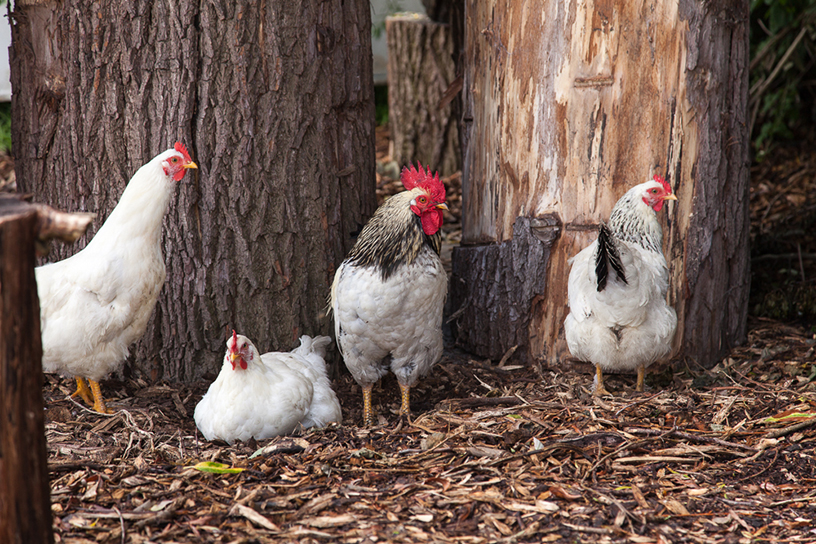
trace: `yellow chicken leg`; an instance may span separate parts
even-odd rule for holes
[[[373,384],[369,385],[363,387],[363,417],[365,426],[373,426],[373,416],[371,402]]]
[[[638,366],[637,376],[636,391],[641,392],[644,390],[645,366]]]
[[[97,413],[107,414],[111,413],[107,408],[103,398],[101,392],[100,386],[98,382],[89,379],[88,381],[92,392],[93,392],[93,408]]]
[[[596,365],[596,373],[593,394],[595,396],[599,396],[612,395],[605,388],[603,382],[603,376],[601,368],[599,365]]]
[[[410,386],[406,386],[399,384],[401,392],[401,400],[400,415],[406,417],[410,416]]]
[[[93,405],[94,401],[93,396],[91,391],[86,384],[82,377],[76,376],[77,390],[70,396],[73,397],[80,396],[84,400],[87,405]]]

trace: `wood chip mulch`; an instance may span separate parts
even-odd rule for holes
[[[352,542],[743,542],[816,540],[816,338],[805,329],[757,322],[748,346],[736,350],[711,371],[678,368],[649,373],[646,393],[632,392],[633,376],[610,376],[607,383],[616,396],[597,399],[590,394],[591,367],[575,370],[545,369],[543,377],[511,360],[502,366],[453,351],[414,389],[413,420],[399,420],[396,381],[387,379],[374,393],[380,424],[370,429],[361,428],[361,391],[345,371],[335,381],[345,417],[344,424],[293,436],[231,446],[203,441],[196,431],[191,415],[207,384],[193,386],[109,381],[104,384],[116,413],[108,417],[92,413],[68,398],[73,382],[48,375],[46,387],[48,448],[56,542]],[[207,461],[242,470],[238,473],[209,473],[193,467]]]

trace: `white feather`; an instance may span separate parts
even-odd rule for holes
[[[332,286],[331,302],[335,320],[335,335],[346,365],[357,382],[364,385],[374,384],[391,369],[403,386],[411,386],[439,360],[443,351],[442,314],[447,288],[447,278],[438,255],[425,245],[413,263],[403,265],[386,280],[382,279],[380,270],[375,267],[360,267],[344,261],[338,269]]]

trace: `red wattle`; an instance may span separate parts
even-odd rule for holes
[[[421,218],[421,222],[424,233],[429,236],[435,234],[441,227],[443,220],[443,215],[442,210],[436,209],[431,209],[422,214]]]

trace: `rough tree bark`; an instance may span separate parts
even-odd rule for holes
[[[374,117],[369,2],[362,0],[200,3],[189,0],[103,3],[79,0],[23,0],[14,3],[12,36],[13,136],[18,184],[38,199],[64,209],[95,211],[97,229],[116,203],[127,181],[137,168],[178,139],[186,143],[199,167],[197,176],[188,175],[164,222],[164,248],[168,278],[144,338],[135,346],[132,367],[149,378],[192,380],[219,367],[227,329],[235,328],[254,338],[260,350],[292,348],[300,334],[330,333],[331,325],[322,315],[334,270],[352,244],[351,236],[374,210]],[[61,258],[85,246],[86,240],[57,255]]]
[[[74,240],[88,227],[90,217],[74,217],[45,207],[28,204],[15,195],[0,193],[0,543],[48,544],[53,541],[42,393],[43,376],[41,363],[42,355],[39,307],[34,270],[36,247],[54,236]]]
[[[458,340],[466,349],[496,359],[516,343],[525,347],[516,352],[555,364],[569,354],[562,334],[567,305],[568,260],[595,238],[598,221],[607,219],[616,200],[630,187],[657,174],[665,175],[680,200],[661,215],[671,273],[669,300],[679,314],[674,353],[711,366],[724,350],[745,338],[749,283],[748,220],[748,133],[745,125],[748,75],[748,9],[744,1],[664,1],[559,3],[548,0],[467,0],[463,153],[463,246],[454,250],[451,292],[458,315]],[[502,267],[502,274],[486,275],[474,264],[486,259],[514,263],[515,268]],[[534,252],[546,255],[543,261],[511,259],[520,251],[531,252],[530,242],[544,245]],[[516,231],[527,228],[536,236],[517,237]]]
[[[444,96],[456,76],[453,54],[454,46],[449,25],[433,22],[427,18],[409,15],[387,17],[389,122],[392,142],[392,159],[401,165],[419,161],[446,176],[461,169],[461,155],[459,145],[458,125],[450,98]]]

